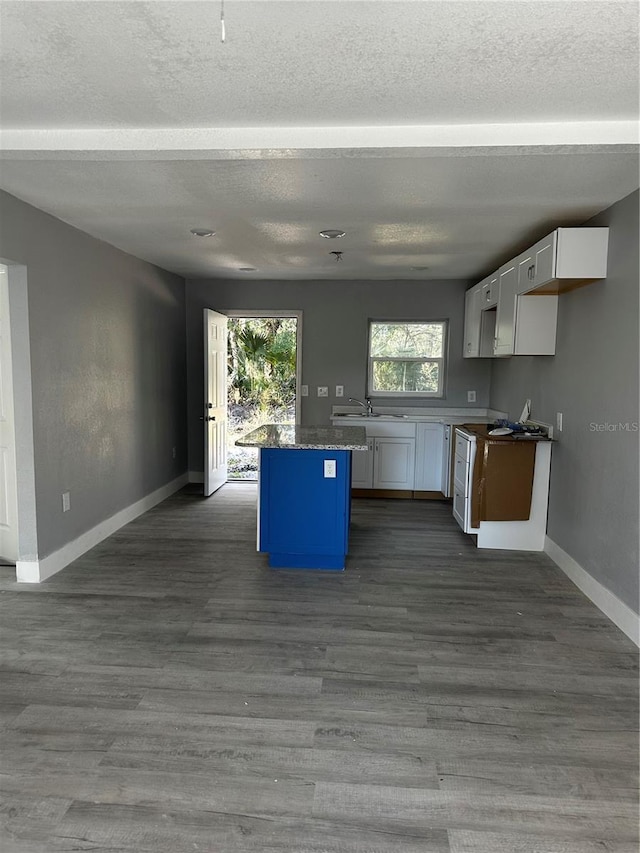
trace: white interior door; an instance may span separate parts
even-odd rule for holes
[[[9,310],[8,270],[6,266],[0,265],[0,563],[16,563],[18,556],[17,504],[17,489],[15,451],[15,437]]]
[[[227,481],[227,462],[226,441],[227,419],[227,317],[209,309],[204,309],[204,348],[205,356],[204,365],[205,383],[204,406],[204,457],[205,461],[204,482],[204,495],[209,496]]]

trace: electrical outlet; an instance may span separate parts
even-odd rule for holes
[[[470,402],[476,402],[476,391],[474,390],[472,391],[468,391],[467,394],[467,401]]]
[[[66,512],[70,510],[70,492],[67,491],[62,493],[62,512]]]
[[[328,386],[318,386],[317,389],[317,396],[320,397],[328,397]]]
[[[302,397],[308,397],[309,393],[309,386],[306,384],[302,384],[300,392]]]
[[[556,415],[556,424],[558,432],[562,432],[563,428],[563,413],[559,412]]]
[[[336,460],[326,459],[324,462],[324,478],[336,478]]]
[[[344,386],[342,385],[336,385],[335,388],[335,396],[338,397],[343,397],[344,395]]]

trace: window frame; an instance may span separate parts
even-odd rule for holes
[[[445,398],[446,375],[448,356],[448,319],[395,320],[370,318],[368,322],[367,367],[367,382],[368,396],[381,398],[440,399]],[[394,325],[398,326],[415,325],[438,325],[442,327],[443,336],[442,349],[442,356],[438,357],[425,356],[421,357],[376,357],[371,354],[372,333],[374,325]],[[392,361],[425,364],[435,363],[439,365],[439,388],[435,391],[392,391],[378,390],[374,388],[374,380],[373,369],[375,361]]]

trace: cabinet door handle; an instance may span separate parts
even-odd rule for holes
[[[528,269],[528,276],[529,280],[533,280],[535,276],[535,265],[531,265]]]

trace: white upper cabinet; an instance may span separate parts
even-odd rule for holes
[[[513,355],[515,328],[516,300],[516,291],[518,280],[518,266],[514,260],[500,268],[498,272],[498,298],[496,319],[494,356]]]
[[[518,288],[519,293],[535,292],[557,294],[606,277],[608,249],[608,227],[599,228],[559,228],[541,240],[529,250],[525,273],[519,281]]]
[[[463,354],[465,358],[492,357],[494,353],[494,343],[496,319],[496,308],[499,287],[498,272],[479,283],[466,292],[465,299],[464,346]]]
[[[497,306],[499,285],[498,278],[498,272],[497,272],[490,276],[489,276],[481,282],[482,291],[481,308],[483,311]]]
[[[467,292],[465,320],[465,357],[528,355],[554,355],[555,351],[558,301],[558,294],[607,276],[608,228],[559,228],[511,261]]]
[[[464,347],[463,356],[466,358],[479,357],[480,353],[481,300],[482,296],[482,282],[468,290],[465,295],[464,339]]]

